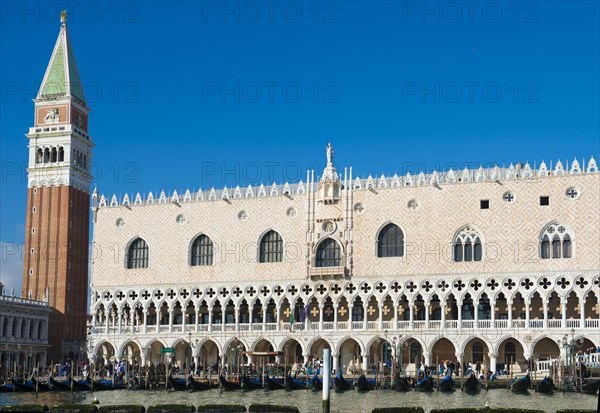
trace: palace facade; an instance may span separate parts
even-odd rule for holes
[[[531,358],[563,358],[570,344],[582,350],[600,347],[600,176],[595,159],[459,170],[376,177],[358,178],[351,167],[336,168],[331,144],[327,147],[324,171],[309,171],[302,182],[212,189],[104,196],[92,191],[93,244],[88,358],[97,364],[126,359],[142,364],[163,362],[230,365],[255,362],[251,352],[278,351],[277,362],[289,364],[322,357],[323,348],[332,348],[333,369],[368,368],[392,357],[409,371],[418,361],[429,365],[441,360],[480,361],[493,370],[497,362],[513,362],[522,369]],[[50,316],[49,341],[56,357],[64,358],[69,345],[76,347],[85,337],[92,140],[88,133],[88,111],[63,15],[59,36],[35,103],[34,127],[29,130],[29,152],[26,256],[23,277],[23,297],[48,297]]]
[[[22,298],[12,295],[5,295],[4,287],[0,282],[0,375],[6,379],[16,372],[22,369],[29,373],[36,365],[46,366],[47,358],[48,343],[47,345],[49,315],[51,311],[46,301],[37,301]]]
[[[334,370],[357,364],[364,369],[393,357],[410,371],[416,360],[429,364],[444,360],[480,361],[493,370],[500,360],[524,368],[528,359],[557,359],[566,354],[566,338],[582,351],[600,346],[600,234],[600,174],[594,160],[519,165],[358,179],[351,168],[335,169],[332,146],[327,146],[327,164],[319,178],[310,170],[303,182],[165,193],[127,194],[120,198],[92,194],[94,245],[91,310],[93,316],[90,355],[98,362],[127,359],[143,364],[171,361],[182,366],[186,362],[232,366],[257,361],[243,351],[280,351],[277,362],[289,364],[322,357],[323,348],[332,348]]]

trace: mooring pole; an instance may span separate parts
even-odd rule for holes
[[[331,349],[327,348],[324,351],[323,360],[324,364],[323,369],[323,390],[322,413],[330,413],[330,391],[331,369]]]

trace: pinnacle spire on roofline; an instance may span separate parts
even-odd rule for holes
[[[42,82],[36,99],[39,101],[59,99],[65,97],[74,97],[85,104],[85,97],[82,84],[69,37],[67,29],[66,10],[61,11],[61,28]]]

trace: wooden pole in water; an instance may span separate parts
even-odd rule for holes
[[[438,386],[438,391],[440,391],[440,378],[439,359],[439,355],[436,355],[436,368],[437,372]]]
[[[324,349],[323,362],[324,363],[323,370],[323,390],[322,413],[330,413],[330,391],[331,369],[330,362],[331,354],[331,349],[329,348]]]
[[[39,379],[39,361],[37,365],[38,366],[36,374],[36,384],[35,388],[36,392],[36,399],[37,399],[39,391],[38,387]]]
[[[465,369],[464,362],[464,354],[461,354],[460,359],[461,359],[460,364],[460,371],[461,391],[464,391],[464,373]]]

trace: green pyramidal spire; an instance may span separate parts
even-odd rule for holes
[[[83,91],[83,86],[81,82],[76,62],[67,31],[66,17],[63,13],[61,17],[61,29],[57,40],[49,63],[44,76],[43,81],[36,99],[43,100],[72,96],[85,103],[85,97]]]

